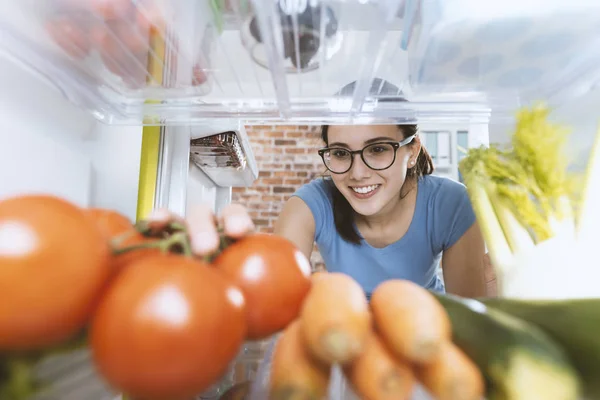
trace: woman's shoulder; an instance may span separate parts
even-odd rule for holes
[[[427,215],[432,218],[429,218],[432,235],[433,243],[436,249],[444,250],[452,246],[472,225],[475,221],[475,216],[465,184],[449,178],[436,176],[428,176],[423,181],[423,187],[428,189],[427,210]]]
[[[331,200],[332,192],[332,187],[333,183],[330,178],[326,177],[318,177],[300,186],[296,191],[294,195],[299,197],[303,199],[309,199],[314,200],[319,199],[329,201]]]
[[[456,201],[460,202],[468,197],[466,186],[462,183],[447,177],[429,175],[421,178],[422,182],[420,186],[426,189],[428,196],[432,201],[437,202],[441,201],[445,202],[449,201],[451,202]]]
[[[331,191],[333,183],[327,178],[320,177],[300,186],[292,196],[301,199],[309,208],[313,216],[315,223],[315,238],[319,244],[322,240],[322,233],[331,233],[333,224],[332,197]]]

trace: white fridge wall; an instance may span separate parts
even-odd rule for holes
[[[26,193],[40,192],[58,195],[83,206],[111,207],[134,219],[136,212],[142,127],[138,126],[130,127],[108,127],[97,123],[92,116],[73,106],[56,90],[12,60],[0,54],[0,198]]]
[[[137,208],[141,154],[142,126],[116,127],[97,124],[90,139],[86,141],[87,149],[92,165],[91,205],[94,206],[114,209],[128,216],[131,220],[135,220]]]

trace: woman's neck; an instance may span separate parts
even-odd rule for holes
[[[368,216],[356,215],[357,221],[363,224],[370,230],[377,230],[384,229],[389,226],[395,225],[398,220],[404,217],[404,213],[413,209],[413,205],[416,203],[417,189],[417,179],[411,179],[406,181],[402,188],[399,196],[395,198],[382,208],[380,212],[374,215]]]

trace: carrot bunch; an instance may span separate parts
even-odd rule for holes
[[[312,287],[304,302],[300,316],[284,330],[275,348],[272,363],[269,391],[269,400],[305,399],[318,400],[326,398],[333,365],[339,365],[357,395],[364,400],[410,399],[417,382],[421,383],[433,397],[439,400],[478,400],[483,397],[485,388],[484,379],[477,367],[452,341],[451,323],[442,305],[425,289],[411,282],[403,280],[386,281],[376,288],[369,304],[360,285],[350,277],[341,273],[317,273],[312,276]]]

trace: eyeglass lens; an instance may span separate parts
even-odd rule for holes
[[[381,143],[369,145],[362,150],[363,160],[368,167],[377,170],[385,169],[391,166],[394,161],[395,155],[395,148],[390,144]],[[352,167],[353,157],[349,150],[341,148],[333,148],[323,154],[323,158],[326,166],[329,170],[335,173],[343,173],[347,171]]]

